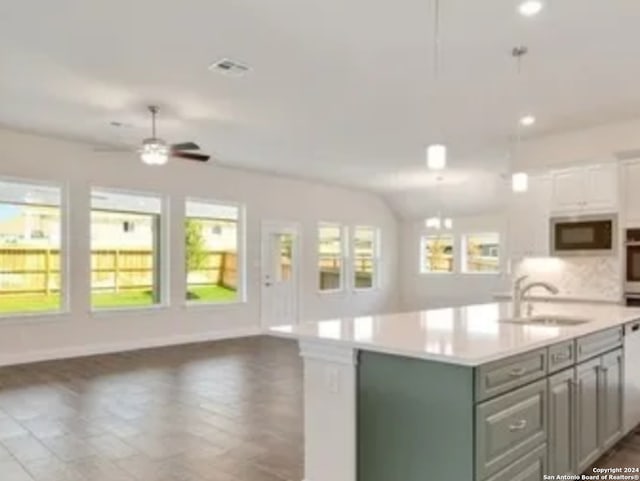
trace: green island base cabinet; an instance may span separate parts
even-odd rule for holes
[[[540,481],[544,474],[580,474],[622,437],[623,407],[623,369],[622,328],[610,330],[484,365],[474,368],[368,352],[361,352],[358,364],[358,481],[389,481],[395,479],[414,481],[429,479],[441,481],[471,480],[480,481]]]
[[[616,327],[484,364],[472,366],[404,356],[300,339],[301,354],[304,358],[305,420],[305,481],[540,481],[545,474],[580,474],[623,436],[623,328]]]

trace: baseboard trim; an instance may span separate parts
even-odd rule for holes
[[[0,355],[0,366],[6,366],[53,360],[64,359],[137,350],[151,348],[194,343],[255,336],[263,334],[263,330],[257,325],[233,329],[221,330],[162,338],[155,338],[118,343],[98,344],[83,346],[74,346],[57,349],[41,350],[17,354]]]

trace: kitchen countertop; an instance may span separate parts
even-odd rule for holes
[[[640,318],[640,309],[618,305],[578,303],[533,303],[534,308],[533,315],[552,315],[590,320],[585,324],[566,326],[530,325],[499,322],[512,316],[512,304],[507,302],[474,305],[414,312],[355,317],[348,317],[270,328],[269,333],[274,336],[292,338],[328,344],[349,346],[357,349],[391,354],[468,366],[475,366],[624,324]]]

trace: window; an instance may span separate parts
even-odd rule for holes
[[[433,235],[423,236],[421,240],[421,273],[450,273],[454,271],[454,237],[450,234],[443,234],[439,235]]]
[[[363,289],[372,288],[376,285],[376,281],[378,258],[378,230],[372,227],[356,227],[354,230],[353,240],[354,256],[353,262],[354,272],[354,285],[356,289]]]
[[[186,297],[189,302],[200,303],[211,303],[232,302],[238,300],[239,272],[239,230],[240,208],[236,206],[192,200],[187,200],[186,205],[185,236],[185,248],[187,280],[187,290]]]
[[[91,304],[93,309],[101,309],[151,306],[162,303],[161,286],[160,254],[161,246],[161,222],[162,200],[157,196],[131,194],[97,189],[93,189],[91,196]]]
[[[462,264],[464,273],[495,273],[499,272],[499,233],[485,233],[483,234],[468,234],[463,237],[463,260]]]
[[[0,315],[59,311],[63,309],[62,278],[62,267],[61,189],[53,186],[9,181],[0,181]]]
[[[318,248],[318,257],[319,285],[320,291],[332,291],[341,290],[343,286],[344,256],[344,245],[342,229],[340,225],[324,224],[319,227]]]

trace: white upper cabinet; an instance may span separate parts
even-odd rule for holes
[[[617,163],[609,163],[552,171],[552,212],[565,213],[614,212],[618,209],[619,204],[618,183],[619,175]]]
[[[553,193],[552,200],[552,211],[563,211],[580,210],[584,202],[586,186],[584,169],[567,169],[552,172],[552,189]]]
[[[549,211],[551,196],[551,179],[547,176],[532,176],[529,181],[529,188],[527,192],[517,193],[511,193],[508,211],[508,245],[510,259],[520,259],[526,257],[543,257],[549,255]]]
[[[622,168],[623,190],[625,210],[625,222],[628,227],[640,227],[640,160],[638,161],[630,162],[623,164]]]

